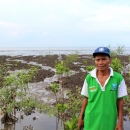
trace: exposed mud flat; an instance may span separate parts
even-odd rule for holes
[[[47,104],[52,105],[55,103],[55,97],[54,93],[50,91],[49,87],[51,83],[56,82],[57,82],[61,75],[57,75],[54,67],[55,65],[55,61],[60,59],[61,60],[65,58],[64,55],[50,55],[42,56],[38,56],[0,56],[0,60],[2,63],[6,63],[10,65],[10,71],[13,73],[22,69],[27,69],[31,66],[35,66],[39,67],[38,74],[35,74],[36,78],[32,80],[29,84],[30,93],[35,94],[36,94],[39,100],[40,101]],[[74,93],[75,91],[75,87],[77,86],[81,88],[83,84],[85,77],[87,74],[86,70],[85,72],[85,67],[84,60],[87,61],[87,65],[94,65],[94,60],[93,62],[92,56],[86,55],[79,55],[78,60],[73,63],[69,66],[72,71],[72,74],[68,76],[63,77],[62,79],[64,83],[63,85],[65,89],[66,90],[64,95],[66,96],[66,93],[67,89],[71,89]],[[50,118],[45,114],[40,114],[36,112],[31,115],[27,116],[25,116],[23,120],[20,120],[15,124],[15,128],[11,128],[11,126],[10,125],[10,129],[15,130],[23,130],[23,126],[29,126],[30,124],[37,130],[47,130],[55,130],[56,124],[56,118],[54,117]],[[130,68],[128,57],[129,56],[118,56],[124,68],[123,75],[125,80],[128,87],[130,86],[130,81],[128,75]],[[129,130],[130,128],[130,122],[126,116],[127,121],[124,121],[124,130]],[[4,127],[8,127],[1,124],[0,128],[4,130]],[[31,119],[34,117],[39,117],[35,120]],[[49,123],[47,122],[51,122],[51,124]]]

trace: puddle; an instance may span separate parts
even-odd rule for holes
[[[59,128],[57,130],[61,130],[61,121],[59,121],[58,125],[56,126],[58,119],[55,117],[54,116],[50,117],[44,113],[42,114],[41,114],[37,112],[36,113],[32,113],[32,114],[28,116],[24,116],[24,117],[23,121],[22,119],[19,119],[17,123],[14,124],[16,125],[7,124],[9,125],[0,124],[0,130],[56,130],[57,127]],[[25,126],[26,126],[30,127],[29,126],[33,129],[25,129]],[[17,117],[20,118],[20,113],[19,114],[18,112]],[[35,120],[34,121],[34,116],[37,119]],[[1,115],[0,118],[1,120]]]
[[[35,94],[37,96],[38,100],[43,102],[44,103],[51,105],[52,105],[56,102],[56,98],[54,93],[51,91],[46,89],[49,85],[49,83],[45,82],[38,82],[36,83],[29,83],[29,89],[31,94]],[[64,88],[64,98],[68,98],[67,95],[67,90],[69,89]],[[61,98],[61,94],[60,89],[58,93],[57,92],[57,97],[60,98]]]
[[[21,118],[20,120],[20,113],[17,114],[18,119],[19,118],[18,122],[15,123],[15,125],[13,125],[7,124],[9,125],[0,124],[0,130],[59,130],[63,129],[61,128],[62,124],[61,126],[61,122],[60,120],[58,124],[58,119],[55,117],[54,116],[50,117],[47,114],[43,113],[41,114],[37,112],[36,113],[32,113],[32,114],[28,116],[24,116],[24,117],[23,121]],[[126,121],[124,121],[124,130],[130,130],[130,121],[128,120]],[[29,128],[29,126],[33,129],[22,129],[25,128],[28,126]],[[34,116],[37,119],[35,120],[34,121]],[[1,120],[1,115],[0,118]],[[127,116],[126,118],[128,119]],[[56,125],[57,124],[59,125]]]
[[[31,94],[35,94],[37,96],[38,100],[43,101],[41,102],[46,103],[52,105],[53,104],[55,100],[55,96],[54,93],[49,90],[46,89],[49,84],[45,82],[39,82],[37,83],[29,83],[29,89]]]
[[[124,121],[124,130],[130,130],[130,119],[129,121],[128,116],[126,116],[124,117],[128,120],[126,121]]]

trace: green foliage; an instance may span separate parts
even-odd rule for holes
[[[124,47],[126,46],[122,45],[118,45],[116,49],[116,51],[118,55],[122,55],[124,52]]]
[[[123,67],[121,64],[120,60],[117,58],[113,58],[115,59],[112,59],[110,66],[112,69],[113,67],[113,70],[119,73],[121,73],[121,71]]]
[[[59,90],[59,84],[55,83],[54,83],[50,85],[50,88],[52,92],[57,93]]]
[[[124,52],[124,45],[117,45],[117,48],[114,50],[111,49],[111,45],[108,46],[108,47],[110,50],[111,55],[110,53],[111,57],[116,57],[118,55],[122,55]]]
[[[76,85],[75,91],[76,92],[74,92],[70,90],[69,89],[67,96],[68,94],[68,98],[67,102],[68,106],[67,111],[68,116],[72,117],[76,114],[79,114],[81,108],[78,106],[81,106],[81,102],[83,99],[83,98],[80,93],[81,92],[81,88],[80,88],[77,86]]]
[[[56,104],[52,111],[53,114],[58,116],[63,122],[64,126],[64,130],[76,130],[78,129],[77,125],[78,119],[78,117],[77,117],[79,114],[81,107],[78,106],[81,106],[81,102],[83,99],[83,98],[80,94],[81,90],[82,89],[76,86],[75,91],[76,92],[74,92],[70,90],[68,90],[67,95],[68,97],[65,101],[65,99],[63,100],[59,99],[56,103]]]
[[[85,64],[87,64],[87,61],[85,60],[82,62]]]
[[[68,121],[64,122],[65,126],[66,129],[64,130],[78,130],[78,126],[77,125],[78,121],[78,117],[77,116],[73,116],[71,120],[66,120]]]
[[[112,49],[110,53],[111,57],[116,57],[117,55],[117,53],[113,50]]]
[[[91,66],[86,66],[86,71],[88,72],[92,71],[95,67],[94,65],[89,65]]]
[[[108,48],[110,49],[110,53],[111,57],[116,57],[117,56],[117,52],[116,51],[111,49],[111,45],[109,45]]]
[[[66,65],[67,64],[63,61],[62,60],[59,64],[58,62],[55,66],[57,75],[58,74],[63,74],[65,72],[67,74],[69,74],[70,70]]]
[[[78,118],[75,116],[79,114],[80,110],[81,102],[82,98],[80,94],[81,88],[80,90],[77,86],[75,89],[75,93],[71,92],[73,91],[68,91],[67,94],[68,98],[66,100],[64,97],[64,91],[63,84],[59,83],[59,85],[55,83],[50,85],[51,91],[55,93],[56,98],[56,104],[52,111],[54,115],[57,115],[63,122],[64,127],[62,128],[65,130],[77,130],[78,126],[77,128],[77,124]],[[70,54],[72,55],[67,56],[65,61],[60,61],[59,64],[56,60],[56,64],[55,66],[57,74],[62,74],[64,73],[69,74],[70,72],[70,70],[68,66],[69,64],[77,60],[78,56],[79,55],[74,54]],[[60,86],[61,94],[59,99],[58,100],[57,95],[56,93],[60,92],[59,91],[59,86]],[[62,76],[60,79],[62,80]]]
[[[73,62],[77,60],[78,58],[78,54],[68,54],[70,55],[66,55],[66,59],[65,62],[68,66],[68,64]]]
[[[53,109],[49,106],[40,102],[36,102],[36,107],[35,105],[36,109],[37,110],[41,113],[47,111],[48,111],[48,115],[52,115],[53,113]]]
[[[10,67],[6,65],[8,64],[0,64],[0,88],[3,87],[4,82],[5,78],[8,74],[9,73],[7,73],[10,68]]]
[[[124,102],[125,110],[128,112],[126,113],[130,113],[130,105],[129,107],[130,99],[130,88],[128,86],[127,88],[128,95],[125,99],[124,97]]]
[[[62,73],[70,74],[70,70],[68,66],[69,66],[69,64],[77,60],[78,58],[78,54],[68,54],[70,55],[66,55],[66,60],[64,61],[59,61],[61,62],[55,61],[55,63],[56,73],[59,74],[64,74]]]
[[[60,111],[61,114],[64,113],[68,106],[68,104],[64,103],[59,103],[55,105],[57,106],[56,107],[58,111],[58,114]]]
[[[88,72],[92,71],[95,67],[94,65],[87,66],[87,61],[85,59],[83,62],[86,66],[85,70]]]
[[[26,113],[27,112],[36,106],[36,98],[29,93],[28,84],[34,76],[34,75],[37,71],[37,68],[33,67],[28,70],[15,73],[6,75],[7,74],[3,75],[3,77],[4,81],[3,86],[0,90],[0,102],[4,105],[0,106],[2,110],[6,113],[13,113],[15,109],[18,109]],[[5,65],[3,65],[6,69],[6,67],[9,68]],[[7,70],[4,71],[7,72]],[[2,75],[2,72],[1,73]]]

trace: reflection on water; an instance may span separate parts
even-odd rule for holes
[[[130,119],[129,121],[128,116],[126,116],[124,117],[128,120],[126,121],[124,121],[124,130],[130,130]]]
[[[23,129],[25,130],[56,130],[57,125],[56,127],[57,118],[53,116],[51,117],[49,117],[49,116],[45,114],[41,114],[37,112],[35,113],[30,114],[32,115],[26,116],[25,116],[23,120],[21,119],[17,120],[19,121],[15,124],[15,126],[10,124],[6,125],[2,124],[0,126],[0,130],[24,130],[22,129],[26,127],[24,126],[29,126],[33,127],[33,129]],[[57,130],[61,130],[61,124],[60,120],[58,124],[58,128]],[[18,114],[18,116],[20,119],[20,114]],[[37,120],[34,120],[34,116],[35,118]]]
[[[19,117],[19,120],[15,125],[7,124],[6,125],[2,124],[0,126],[0,130],[60,130],[62,129],[61,126],[61,121],[59,121],[58,126],[56,125],[58,120],[57,118],[53,116],[51,117],[50,117],[47,115],[43,113],[44,114],[41,114],[37,112],[35,113],[30,114],[32,115],[26,116],[25,116],[23,120],[21,119],[20,118],[20,113],[17,114],[17,117]],[[127,117],[124,118],[127,118],[127,121],[124,121],[124,130],[130,130],[130,122]],[[0,117],[1,119],[1,115]],[[27,128],[28,125],[28,129]]]

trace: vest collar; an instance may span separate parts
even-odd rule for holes
[[[89,72],[92,77],[96,78],[96,74],[97,68],[95,68],[95,69]],[[110,76],[113,76],[113,69],[110,67],[109,66],[110,72]]]

